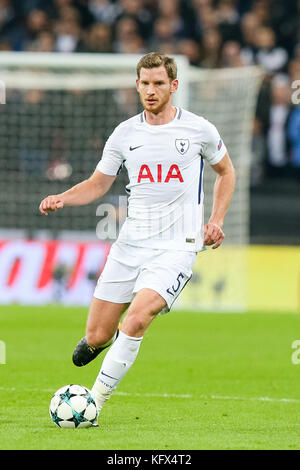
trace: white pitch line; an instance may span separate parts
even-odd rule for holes
[[[231,396],[212,395],[210,396],[206,396],[207,399],[224,400],[248,401],[272,402],[285,403],[300,403],[300,399],[288,398],[282,398],[262,397],[251,397]]]
[[[149,397],[168,398],[191,398],[194,396],[187,394],[177,394],[161,393],[163,394],[155,393],[136,393],[116,391],[113,395],[124,396]],[[0,386],[0,391],[11,392],[17,391],[32,392],[36,393],[40,392],[45,393],[53,393],[56,391],[54,390],[49,388],[45,389],[29,388],[19,388],[13,387],[9,388]]]
[[[149,397],[168,398],[193,398],[193,395],[187,394],[173,394],[165,393],[161,394],[157,393],[138,393],[124,392],[120,392],[116,391],[115,393],[114,391],[114,395],[125,396],[145,397]]]
[[[300,403],[300,399],[288,398],[282,398],[260,397],[251,397],[233,396],[211,395],[202,395],[204,394],[199,395],[181,394],[170,394],[166,393],[162,394],[148,393],[142,393],[120,392],[114,392],[115,395],[126,396],[150,397],[167,398],[199,398],[205,400],[218,400],[222,401],[226,400],[239,401],[250,401],[267,402],[290,403]]]
[[[207,395],[201,394],[197,395],[187,394],[161,393],[141,393],[129,392],[115,391],[114,394],[118,396],[160,398],[181,398],[185,399],[190,398],[207,400],[234,401],[250,401],[259,402],[282,403],[300,403],[300,399],[292,398],[288,398],[260,397],[231,396],[215,395]],[[0,386],[0,391],[11,392],[17,391],[39,393],[54,393],[55,391],[49,388],[42,389],[34,388],[28,388],[6,387]]]

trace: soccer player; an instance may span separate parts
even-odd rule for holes
[[[127,189],[130,194],[128,204],[128,215],[117,240],[112,246],[104,269],[99,278],[90,307],[86,329],[86,336],[80,340],[73,354],[73,362],[78,366],[83,366],[95,358],[102,351],[110,345],[92,389],[99,411],[111,395],[136,359],[145,332],[158,314],[168,312],[184,287],[190,279],[197,254],[208,246],[218,248],[224,240],[223,223],[234,189],[235,171],[226,148],[215,126],[205,119],[172,104],[172,97],[178,87],[176,62],[170,57],[153,52],[142,57],[138,64],[136,85],[144,111],[117,126],[107,141],[101,159],[94,172],[89,178],[61,194],[48,196],[40,203],[40,212],[46,215],[63,207],[89,204],[104,195],[110,188],[122,166],[126,167],[129,178]],[[216,172],[212,212],[207,224],[203,224],[203,168],[206,160]],[[118,325],[126,309],[126,313],[119,331]]]

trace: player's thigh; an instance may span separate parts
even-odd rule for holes
[[[144,288],[151,289],[159,294],[165,300],[166,304],[160,313],[165,313],[171,310],[173,304],[180,294],[192,276],[192,267],[196,258],[196,253],[190,252],[174,251],[170,252],[166,250],[160,251],[150,262],[144,265],[136,281],[133,292],[137,293]]]
[[[122,324],[122,330],[126,335],[139,337],[143,335],[158,313],[166,307],[166,301],[159,293],[152,289],[146,288],[142,288],[136,295],[131,303],[127,313]]]
[[[117,329],[122,315],[128,307],[130,303],[115,303],[93,297],[91,304],[87,321],[86,334],[88,343],[94,346],[98,346],[107,342],[111,339]]]

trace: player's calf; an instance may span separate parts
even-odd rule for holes
[[[77,345],[73,353],[72,359],[74,364],[79,367],[83,366],[87,364],[96,358],[100,353],[111,345],[117,338],[119,333],[119,329],[118,328],[113,337],[105,344],[99,347],[95,347],[89,344],[86,337],[82,338]]]

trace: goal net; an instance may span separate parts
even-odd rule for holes
[[[54,217],[41,217],[38,211],[39,202],[47,195],[59,193],[88,177],[94,170],[99,160],[106,140],[117,124],[141,111],[139,100],[135,89],[136,67],[139,56],[112,54],[88,54],[14,53],[0,52],[0,81],[5,84],[6,97],[5,104],[0,105],[0,229],[3,234],[20,230],[28,238],[45,237],[61,237],[63,233],[96,237],[98,201],[88,206],[72,208],[57,212]],[[251,127],[262,71],[256,67],[219,70],[204,70],[191,67],[183,56],[178,56],[179,86],[175,104],[205,117],[216,125],[228,149],[237,173],[236,190],[225,223],[226,243],[236,246],[245,246],[249,239],[249,179]],[[113,205],[121,212],[120,201],[125,201],[127,176],[123,170],[103,201]],[[204,181],[206,221],[211,208],[215,173],[206,164]]]

